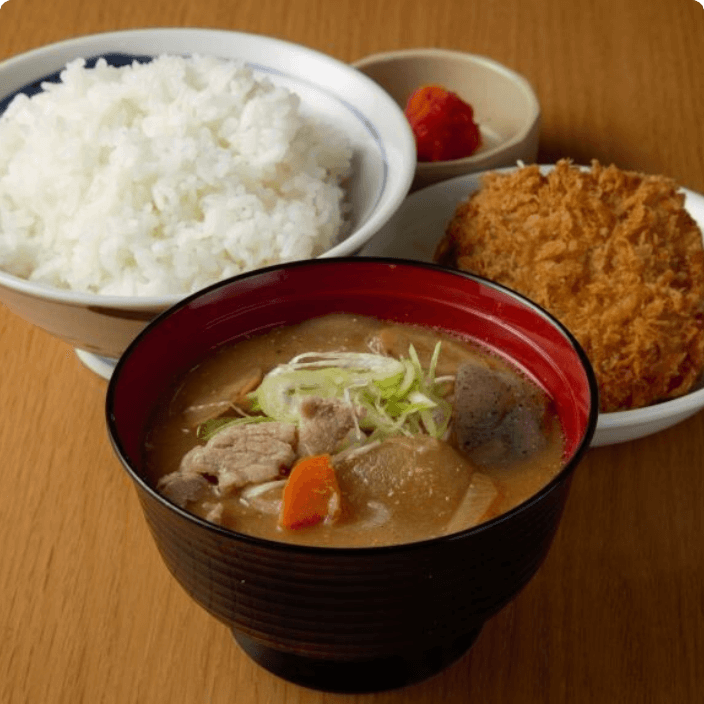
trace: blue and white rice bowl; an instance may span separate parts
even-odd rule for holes
[[[401,109],[379,85],[347,64],[313,50],[274,38],[221,30],[178,28],[158,28],[123,31],[78,37],[27,52],[0,63],[0,111],[4,110],[17,92],[33,93],[41,90],[42,81],[56,80],[60,71],[74,59],[85,58],[91,66],[98,57],[104,57],[108,64],[121,65],[162,55],[209,56],[242,61],[258,80],[265,79],[300,96],[300,112],[344,133],[352,150],[350,176],[344,183],[347,198],[346,231],[336,243],[314,256],[329,257],[356,254],[401,205],[411,185],[416,161],[414,138]],[[107,295],[49,285],[0,270],[0,300],[21,317],[70,343],[95,370],[108,377],[112,363],[147,322],[189,292],[148,295]]]

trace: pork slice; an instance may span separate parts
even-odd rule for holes
[[[216,481],[217,491],[220,495],[227,495],[248,484],[263,482],[278,477],[282,469],[290,467],[296,457],[294,448],[296,444],[296,427],[292,424],[276,422],[267,422],[258,424],[230,426],[217,433],[208,441],[206,445],[195,447],[184,456],[179,471],[185,474],[207,475]]]
[[[299,455],[304,456],[334,453],[340,444],[355,427],[355,420],[353,410],[348,403],[340,399],[310,396],[302,398],[299,407],[301,421],[298,428],[299,448]]]
[[[187,406],[182,412],[183,419],[187,427],[195,428],[202,423],[220,416],[233,408],[242,407],[247,405],[246,397],[249,392],[253,390],[260,384],[264,374],[259,367],[247,369],[236,379],[225,387],[214,390],[203,402]]]
[[[182,508],[185,508],[189,502],[196,501],[201,498],[208,486],[208,481],[201,474],[185,473],[178,470],[161,478],[157,484],[157,489],[163,496]]]

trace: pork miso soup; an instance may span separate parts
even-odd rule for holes
[[[494,517],[514,507],[541,489],[561,469],[563,450],[562,431],[549,398],[537,386],[503,360],[473,344],[436,331],[347,314],[333,314],[275,330],[219,349],[186,374],[170,397],[158,408],[146,443],[147,473],[159,492],[174,503],[207,520],[241,532],[274,540],[325,546],[374,546],[411,542],[456,532]]]

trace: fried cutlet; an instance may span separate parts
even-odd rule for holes
[[[604,167],[594,160],[590,171],[575,166],[563,159],[545,176],[537,166],[528,166],[509,173],[487,173],[480,189],[459,205],[434,256],[438,262],[487,277],[525,295],[556,316],[580,342],[595,369],[600,393],[600,411],[607,412],[637,408],[688,393],[704,368],[704,253],[700,228],[684,208],[684,196],[671,179]]]

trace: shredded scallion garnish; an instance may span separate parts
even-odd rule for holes
[[[396,435],[416,435],[422,433],[441,439],[447,431],[452,413],[451,405],[444,398],[445,387],[454,377],[435,377],[441,346],[439,341],[433,350],[428,369],[424,370],[414,346],[410,344],[407,358],[398,359],[371,353],[343,352],[306,352],[275,368],[266,375],[259,387],[248,395],[251,415],[238,418],[220,418],[204,423],[198,430],[199,438],[207,439],[229,425],[276,420],[298,424],[300,420],[299,404],[307,396],[339,399],[348,404],[354,415],[358,432],[357,439],[361,446]]]

